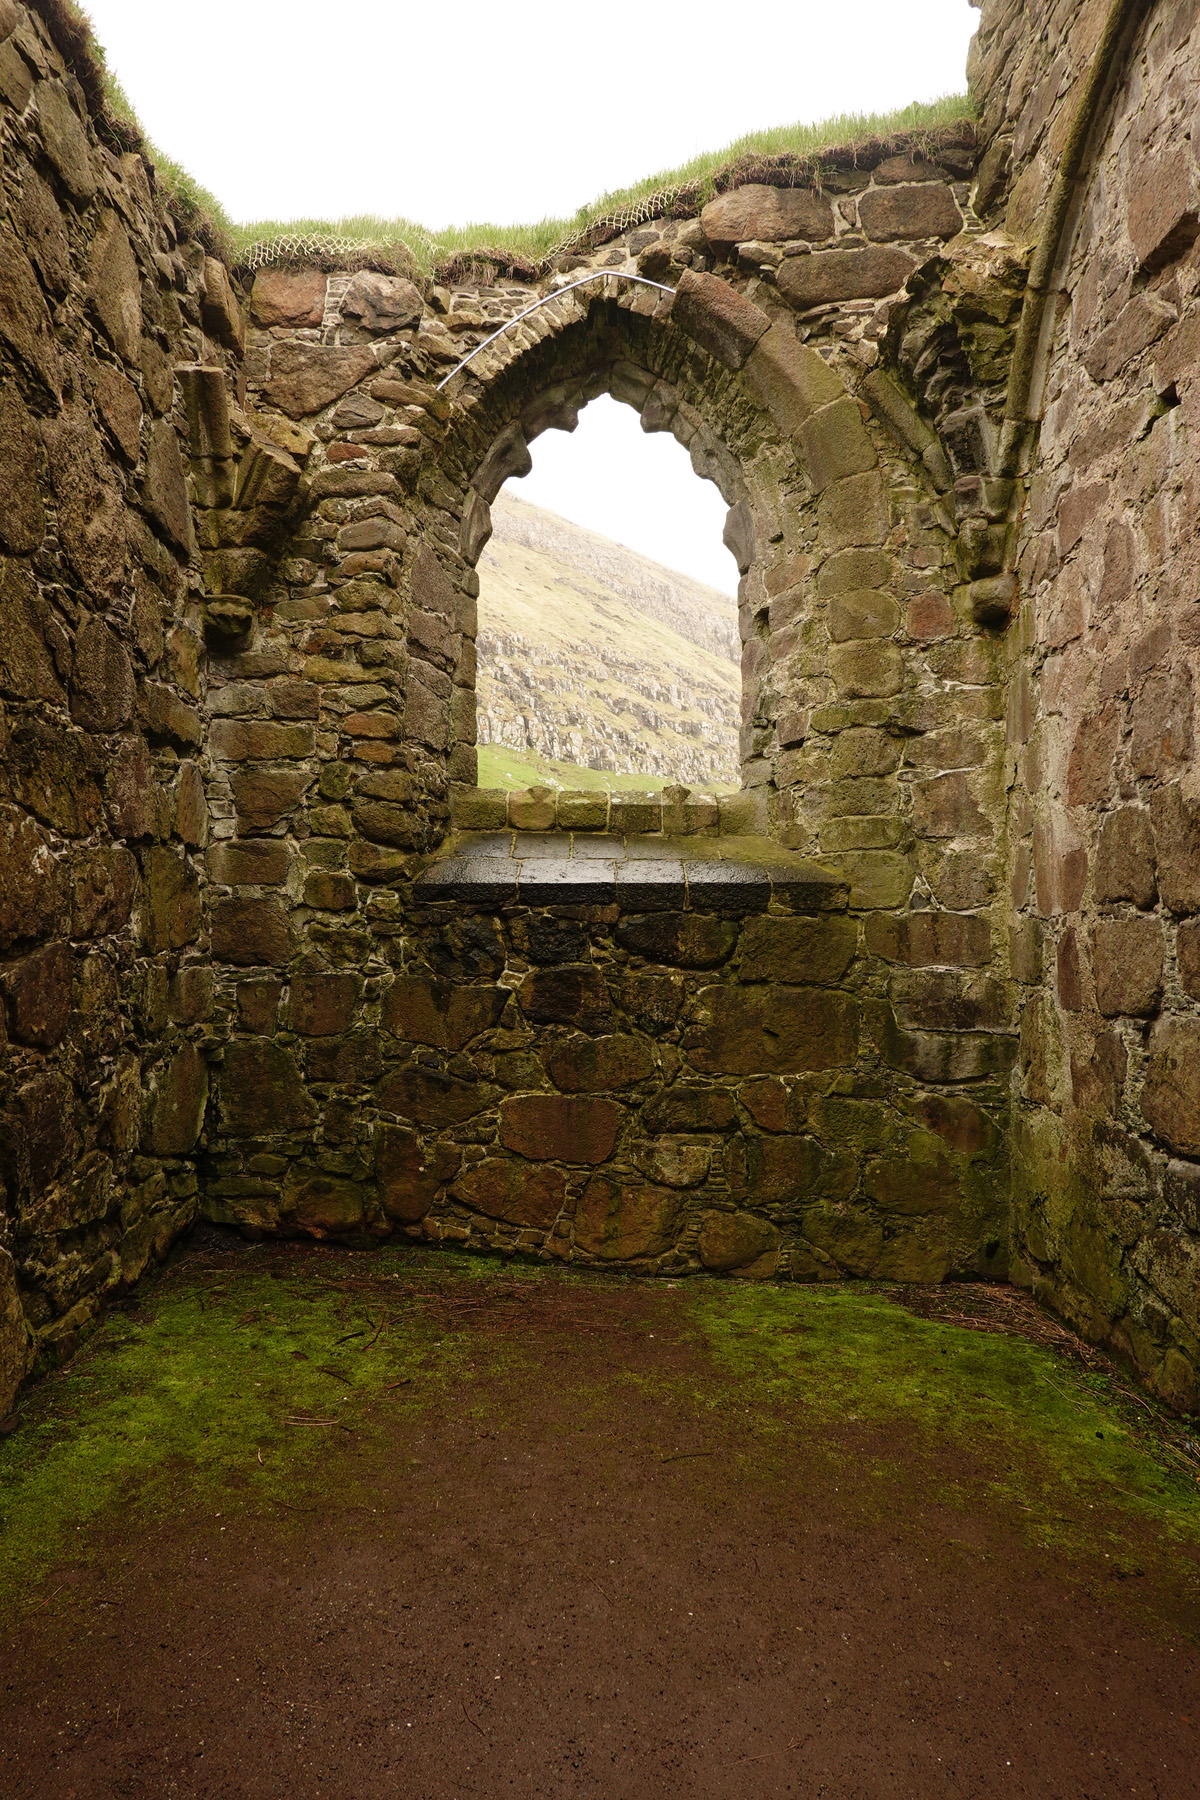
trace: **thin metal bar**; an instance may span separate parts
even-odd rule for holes
[[[539,309],[569,292],[594,280],[612,278],[632,281],[672,295],[676,290],[637,274],[609,269],[597,270],[544,296],[528,308],[509,319],[471,351],[437,386],[438,393],[476,356],[512,327]]]

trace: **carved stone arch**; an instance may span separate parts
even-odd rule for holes
[[[473,566],[489,535],[488,507],[506,478],[528,472],[530,441],[546,428],[572,429],[580,408],[602,391],[637,408],[647,429],[670,429],[689,450],[697,475],[714,480],[730,506],[725,536],[739,563],[739,612],[743,647],[742,785],[762,791],[764,820],[785,831],[794,824],[793,798],[780,801],[780,761],[803,748],[811,709],[837,697],[836,652],[820,575],[829,558],[860,552],[859,591],[888,578],[891,511],[879,454],[860,405],[834,367],[801,341],[789,317],[773,317],[713,276],[688,274],[670,303],[635,294],[587,301],[568,295],[522,326],[486,351],[461,378],[439,463],[451,509],[438,523],[441,561],[472,600],[479,590]],[[821,784],[827,743],[809,754],[804,779]],[[881,593],[875,611],[884,622],[900,615],[895,596]],[[459,780],[470,764],[470,745],[458,744],[452,754]]]

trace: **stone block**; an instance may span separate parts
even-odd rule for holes
[[[709,1211],[702,1216],[698,1241],[698,1249],[702,1265],[711,1272],[730,1273],[745,1269],[747,1265],[769,1257],[773,1261],[780,1237],[777,1228],[762,1218],[744,1211]]]
[[[1144,807],[1129,806],[1119,808],[1106,817],[1100,831],[1093,871],[1093,886],[1096,900],[1101,903],[1127,901],[1144,910],[1153,906],[1157,898],[1155,839],[1150,811]]]
[[[59,942],[44,947],[0,972],[0,989],[6,1000],[8,1034],[14,1042],[47,1051],[60,1042],[70,1022],[73,966],[69,945]]]
[[[280,967],[289,961],[295,947],[294,938],[286,911],[277,899],[249,899],[221,898],[214,903],[212,911],[212,953],[215,959],[238,966],[264,965]]]
[[[660,1137],[649,1141],[627,1145],[626,1152],[637,1168],[647,1179],[677,1188],[696,1189],[704,1183],[710,1168],[710,1150],[705,1146],[671,1141]]]
[[[1194,738],[1194,691],[1191,673],[1186,663],[1181,662],[1169,670],[1155,670],[1142,684],[1132,711],[1130,761],[1136,775],[1151,778],[1167,776],[1190,761]]]
[[[61,370],[52,321],[35,272],[18,239],[8,227],[0,225],[0,336],[57,401],[60,392]]]
[[[672,911],[622,916],[615,929],[616,940],[632,954],[648,961],[679,968],[714,968],[727,961],[737,941],[737,928],[732,922],[710,915]]]
[[[851,998],[823,989],[799,987],[704,988],[695,999],[695,1020],[683,1038],[685,1053],[692,1068],[711,1074],[791,1073],[844,1066],[854,1062],[858,1047],[858,1011]]]
[[[457,830],[502,831],[507,824],[507,796],[504,790],[479,788],[453,784],[450,790],[451,820]]]
[[[727,255],[739,243],[771,243],[798,240],[822,240],[833,235],[833,218],[830,203],[824,195],[799,187],[785,188],[752,183],[734,188],[708,202],[701,212],[701,229],[719,255]]]
[[[237,987],[238,1021],[243,1030],[259,1035],[271,1035],[274,1031],[283,984],[279,978],[268,978],[240,982]]]
[[[178,437],[169,420],[156,420],[150,430],[145,472],[141,487],[142,502],[150,517],[169,541],[186,554],[190,554],[193,546],[192,522]]]
[[[402,1224],[416,1224],[427,1214],[440,1188],[457,1173],[462,1155],[453,1144],[435,1144],[426,1148],[414,1130],[385,1124],[377,1127],[375,1133],[375,1177],[380,1203],[389,1219]]]
[[[280,269],[263,269],[256,274],[251,294],[251,318],[262,327],[275,325],[313,327],[321,325],[325,306],[327,275],[317,270],[291,271]],[[356,417],[349,422],[352,427],[373,424],[384,415],[377,407],[372,417]]]
[[[1172,783],[1155,791],[1151,803],[1151,817],[1156,839],[1158,884],[1164,904],[1173,912],[1183,914],[1200,913],[1200,803],[1185,799],[1179,783]]]
[[[53,703],[62,700],[62,687],[46,637],[47,609],[25,564],[4,557],[0,562],[0,691],[17,700],[41,700]]]
[[[1127,222],[1134,253],[1144,272],[1152,275],[1186,255],[1200,234],[1200,214],[1197,209],[1188,147],[1181,143],[1171,151],[1133,160],[1129,172],[1126,196]]]
[[[912,967],[982,968],[991,961],[991,930],[988,920],[982,916],[924,910],[899,916],[878,914],[865,921],[865,940],[868,953]]]
[[[557,1024],[572,1025],[591,1034],[603,1032],[610,1023],[611,1003],[607,987],[599,970],[589,964],[561,965],[534,970],[526,975],[517,991],[517,996],[522,1012],[535,1025]]]
[[[33,1346],[28,1329],[17,1283],[15,1265],[8,1249],[0,1250],[0,1419],[6,1419],[33,1359]]]
[[[609,795],[603,790],[568,791],[559,791],[556,803],[556,823],[559,830],[594,831],[605,831],[608,824]]]
[[[1099,1011],[1107,1017],[1126,1015],[1148,1017],[1158,1012],[1162,997],[1164,946],[1162,928],[1157,919],[1098,920],[1092,930],[1092,957]]]
[[[531,1168],[523,1163],[490,1157],[463,1172],[450,1190],[454,1200],[471,1211],[512,1225],[535,1230],[549,1231],[562,1209],[566,1190],[565,1178],[557,1169]]]
[[[804,256],[785,258],[777,272],[778,289],[798,312],[851,299],[880,298],[900,290],[917,265],[913,257],[899,250],[873,246],[840,250],[819,251]]]
[[[421,292],[409,280],[372,271],[362,271],[353,277],[342,298],[341,307],[343,317],[357,320],[365,330],[374,333],[391,333],[418,323],[423,307]]]
[[[831,600],[829,608],[829,635],[836,644],[847,641],[892,636],[900,624],[900,608],[889,594],[875,590],[858,588],[845,591]]]
[[[608,1159],[614,1147],[621,1116],[619,1107],[610,1099],[543,1094],[509,1096],[501,1105],[499,1138],[504,1147],[532,1160],[595,1165]]]
[[[827,551],[882,545],[886,538],[890,524],[887,491],[877,469],[833,482],[821,493],[818,503],[818,525],[822,548]]]
[[[1141,1103],[1142,1112],[1156,1134],[1178,1155],[1200,1159],[1200,1019],[1170,1016],[1159,1021],[1152,1030],[1149,1043],[1149,1056]]]
[[[358,382],[376,365],[370,348],[329,346],[284,340],[272,344],[269,379],[265,391],[266,400],[292,418],[298,418],[320,411]]]
[[[145,852],[140,912],[140,936],[143,946],[152,953],[185,947],[199,936],[202,922],[202,906],[198,879],[186,859],[165,846],[153,846]]]
[[[219,885],[279,885],[286,880],[291,860],[287,845],[282,839],[239,839],[220,842],[209,849],[207,860],[210,878]]]
[[[966,773],[956,772],[913,784],[913,826],[918,835],[928,838],[970,837],[988,839],[994,835],[994,824],[975,799],[970,778]]]
[[[306,1036],[329,1036],[349,1030],[357,998],[357,979],[348,972],[331,973],[295,976],[290,980],[289,1011],[292,1030]]]
[[[1007,1075],[1016,1057],[1017,1039],[989,1033],[904,1031],[898,1024],[890,1006],[883,1002],[867,1002],[864,1009],[872,1036],[886,1064],[930,1084],[966,1082]]]
[[[912,889],[913,871],[911,860],[906,854],[885,849],[867,849],[839,852],[838,866],[850,883],[849,904],[852,909],[862,910],[894,908],[906,904]]]
[[[594,1175],[588,1182],[575,1208],[574,1241],[577,1248],[604,1261],[630,1261],[659,1256],[671,1248],[683,1206],[683,1196],[674,1189]]]
[[[838,915],[819,918],[763,916],[747,920],[742,932],[740,978],[746,982],[775,982],[831,986],[841,981],[857,951],[858,929],[855,920]]]
[[[376,1087],[376,1099],[382,1109],[419,1125],[446,1127],[459,1125],[492,1106],[498,1096],[498,1088],[482,1081],[457,1079],[443,1071],[412,1064],[387,1073]]]
[[[361,1030],[339,1036],[313,1037],[306,1041],[305,1058],[308,1081],[365,1089],[379,1078],[382,1063],[379,1036],[375,1030]]]
[[[765,1138],[752,1135],[733,1141],[729,1158],[729,1179],[731,1191],[755,1205],[785,1214],[815,1200],[844,1201],[853,1193],[858,1180],[857,1157],[845,1143],[829,1150],[810,1136],[773,1135]]]
[[[947,238],[955,236],[962,228],[962,219],[950,188],[944,182],[926,182],[873,189],[861,195],[858,202],[859,221],[866,236],[877,242],[888,242],[900,239]]]
[[[1180,983],[1184,991],[1193,998],[1200,999],[1200,921],[1191,921],[1180,924],[1177,933],[1177,959]]]
[[[420,976],[398,978],[384,995],[383,1027],[405,1041],[453,1051],[461,1050],[474,1038],[497,1025],[508,998],[508,989],[492,986],[456,986],[444,980]]]
[[[263,1038],[235,1039],[227,1047],[220,1077],[219,1119],[222,1132],[233,1137],[251,1137],[310,1130],[315,1121],[317,1108],[306,1090],[302,1076],[289,1050]]]
[[[239,829],[251,832],[266,831],[294,812],[313,777],[306,769],[280,770],[238,770],[231,779]]]
[[[757,306],[712,274],[685,269],[679,279],[671,311],[671,322],[717,360],[732,370],[740,369],[756,344],[767,332],[771,321]]]
[[[171,982],[168,997],[169,1015],[174,1022],[187,1024],[202,1023],[211,1016],[215,989],[215,978],[211,968],[198,964],[189,964],[178,970]]]
[[[203,267],[204,292],[201,309],[202,322],[206,333],[240,357],[244,347],[245,327],[241,306],[224,265],[219,259],[206,255]]]
[[[1119,312],[1114,320],[1094,337],[1083,355],[1084,368],[1095,382],[1103,384],[1119,375],[1175,322],[1175,311],[1151,294],[1135,294]]]
[[[846,699],[869,698],[886,698],[899,693],[903,683],[903,665],[899,649],[893,643],[877,638],[838,644],[830,653],[829,668],[840,697]]]
[[[655,1062],[651,1047],[643,1038],[631,1035],[611,1035],[594,1038],[574,1038],[554,1046],[546,1057],[546,1067],[551,1079],[559,1089],[566,1093],[614,1091],[648,1079],[655,1073]]]
[[[814,412],[845,397],[844,383],[815,350],[797,340],[794,330],[778,321],[760,338],[740,371],[742,384],[757,402],[768,411],[782,432],[794,435]]]
[[[647,1103],[642,1116],[645,1128],[652,1133],[666,1134],[672,1132],[727,1131],[737,1124],[737,1107],[733,1094],[723,1087],[693,1087],[677,1085],[658,1093]]]
[[[14,383],[7,383],[0,391],[0,523],[0,546],[17,555],[31,551],[40,544],[45,532],[45,515],[38,485],[38,442],[31,418]]]
[[[354,879],[348,874],[325,870],[315,870],[306,875],[303,892],[304,904],[319,910],[347,912],[357,907],[357,889]]]
[[[75,205],[81,209],[93,198],[97,189],[97,178],[91,156],[86,132],[74,107],[68,87],[56,77],[37,82],[34,101],[38,128],[46,153]]]
[[[614,791],[610,796],[609,827],[611,833],[633,835],[661,832],[662,828],[662,806],[660,797],[643,794],[624,794]]]
[[[311,724],[217,718],[211,724],[208,744],[213,755],[227,761],[275,761],[311,757],[315,752],[315,730]]]
[[[147,1093],[142,1148],[150,1156],[181,1157],[191,1155],[204,1123],[209,1088],[207,1067],[194,1046],[186,1043],[167,1062],[152,1072]]]
[[[877,459],[857,401],[846,395],[812,414],[799,428],[798,439],[803,450],[814,492],[820,494],[834,482],[874,469]]]

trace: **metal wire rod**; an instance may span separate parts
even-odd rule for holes
[[[504,333],[539,309],[569,292],[593,280],[614,278],[620,280],[629,280],[672,295],[676,290],[640,275],[611,269],[597,270],[544,296],[532,305],[508,320],[464,357],[437,386],[438,393],[476,356]]]

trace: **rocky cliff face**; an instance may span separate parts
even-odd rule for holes
[[[618,774],[648,774],[694,787],[738,785],[739,676],[736,604],[732,598],[553,514],[504,496],[493,509],[494,536],[481,557],[478,701],[479,741]]]

